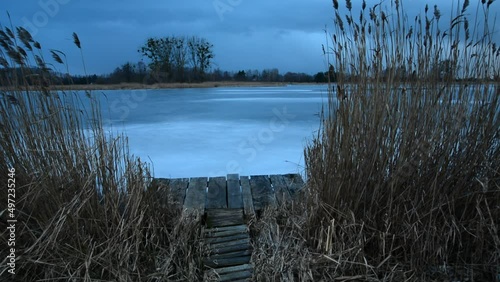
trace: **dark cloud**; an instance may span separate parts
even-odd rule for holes
[[[283,72],[290,71],[302,71],[312,73],[326,69],[320,45],[327,43],[323,31],[327,24],[330,31],[334,14],[331,0],[291,0],[285,1],[251,0],[194,0],[190,1],[120,0],[41,0],[37,1],[20,0],[16,1],[2,1],[1,10],[10,12],[13,24],[30,26],[36,38],[47,48],[60,49],[66,52],[74,72],[82,72],[80,53],[72,44],[71,34],[76,31],[82,40],[87,68],[90,73],[107,73],[127,61],[137,61],[141,59],[137,50],[149,36],[186,35],[195,35],[204,37],[214,44],[216,55],[215,61],[218,67],[229,70],[248,69],[259,69],[277,67]],[[425,4],[421,1],[404,1],[405,9],[411,17],[424,9]],[[431,8],[437,3],[444,17],[451,15],[452,5],[436,1],[428,1]],[[353,10],[360,10],[361,1],[353,1]],[[1,20],[4,25],[9,21],[4,15]],[[381,4],[390,7],[391,1],[387,0]],[[345,3],[341,0],[341,10],[345,11]],[[367,1],[369,6],[380,1]],[[498,11],[498,2],[493,7]]]

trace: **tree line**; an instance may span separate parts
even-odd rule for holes
[[[104,84],[137,83],[147,84],[177,82],[229,81],[252,82],[306,83],[319,83],[336,82],[339,76],[332,64],[326,72],[319,72],[314,75],[298,72],[287,72],[282,75],[277,68],[258,70],[223,71],[218,68],[213,68],[214,51],[213,46],[207,39],[199,37],[170,36],[166,37],[149,37],[137,51],[142,55],[143,59],[137,63],[127,62],[118,67],[112,73],[101,75],[71,75],[52,72],[54,82],[62,84]],[[456,78],[457,74],[453,72],[453,61],[443,60],[433,68],[431,76],[440,80]],[[411,79],[417,75],[406,71],[402,65],[397,71],[388,68],[384,70],[382,78],[392,76],[391,79]],[[355,82],[358,78],[355,74],[342,74],[342,80]],[[12,71],[5,68],[0,68],[0,78],[8,76]],[[500,81],[500,77],[496,77],[492,80]]]
[[[203,81],[221,82],[226,81],[249,82],[265,82],[288,83],[320,83],[337,82],[340,74],[335,72],[331,66],[328,72],[319,72],[314,75],[303,73],[291,72],[281,73],[277,68],[260,70],[255,70],[224,71],[218,68],[204,72]],[[137,63],[128,62],[115,69],[112,73],[103,75],[77,76],[65,77],[62,82],[64,84],[85,84],[89,83],[98,84],[141,83],[146,84],[152,84],[160,82],[181,82],[163,74],[153,75],[146,64],[142,61]],[[396,80],[401,79],[411,80],[416,75],[408,73],[403,69],[393,70],[387,67],[381,77],[383,79],[392,79]],[[433,71],[432,75],[440,80],[449,79],[451,74],[440,66]],[[354,82],[360,78],[355,74],[342,74],[343,80]],[[187,70],[183,73],[188,77],[193,75],[192,70]],[[475,81],[472,79],[456,79],[456,81]],[[184,82],[201,82],[201,80],[185,80]],[[498,77],[493,80],[500,81]]]
[[[203,81],[220,82],[228,81],[247,82],[305,83],[328,83],[328,73],[320,72],[314,75],[304,73],[288,72],[283,74],[276,69],[252,70],[226,71],[219,69],[212,70],[205,73]],[[160,82],[168,83],[169,82],[181,82],[169,79],[164,75],[160,74],[157,76],[151,75],[149,71],[144,72],[144,62],[133,63],[128,62],[115,69],[112,73],[103,75],[77,76],[73,76],[64,80],[64,84],[85,84],[89,83],[96,84],[142,83],[145,84],[152,84]],[[203,82],[197,81],[187,80],[182,82]]]

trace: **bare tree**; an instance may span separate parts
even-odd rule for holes
[[[152,74],[159,73],[166,74],[167,80],[181,81],[182,82],[186,80],[186,68],[191,67],[193,75],[193,79],[197,81],[201,81],[205,79],[205,74],[210,67],[214,56],[213,51],[213,45],[203,38],[193,37],[187,39],[184,37],[176,37],[172,36],[163,38],[149,38],[144,46],[137,50],[151,61],[149,65]]]
[[[202,81],[204,80],[206,72],[210,67],[214,57],[213,50],[213,45],[209,43],[206,39],[202,38],[195,37],[191,37],[188,41],[188,48],[190,63],[192,67],[195,76],[195,80]]]

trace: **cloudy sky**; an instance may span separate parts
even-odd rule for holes
[[[215,67],[231,71],[253,69],[278,68],[282,74],[288,71],[314,73],[327,70],[321,47],[327,40],[324,32],[325,28],[332,30],[333,9],[331,0],[289,0],[285,1],[269,0],[197,0],[183,1],[161,0],[84,0],[18,0],[0,2],[0,20],[3,25],[8,24],[7,11],[10,13],[13,25],[26,27],[42,45],[46,49],[57,49],[65,52],[70,66],[70,73],[83,74],[82,62],[79,51],[72,43],[72,33],[76,31],[82,42],[84,60],[89,74],[101,74],[110,72],[127,61],[134,62],[140,61],[141,57],[137,50],[149,37],[158,37],[175,35],[204,37],[214,45],[215,59]],[[431,8],[438,3],[444,18],[448,15],[453,1],[427,1],[407,0],[405,6],[411,12],[422,11],[427,2]],[[354,9],[359,8],[361,1],[353,0]],[[500,3],[494,3],[492,7],[498,12]],[[367,0],[369,6],[380,1]],[[345,2],[340,0],[342,8]],[[389,0],[383,2],[388,5]]]

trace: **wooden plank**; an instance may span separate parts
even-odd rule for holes
[[[246,238],[242,239],[225,242],[208,244],[208,249],[213,249],[226,247],[231,246],[247,244],[249,245],[250,243],[250,238]]]
[[[250,180],[250,184],[251,188],[254,207],[255,210],[261,210],[267,206],[276,207],[276,201],[274,193],[272,190],[271,184],[268,176],[259,175],[257,176],[251,176]]]
[[[243,218],[227,217],[225,218],[212,218],[207,220],[207,226],[211,227],[239,225],[243,224],[245,223]]]
[[[209,179],[208,188],[206,208],[207,209],[227,208],[227,204],[226,183],[226,177],[213,177]]]
[[[206,176],[201,178],[191,178],[189,184],[188,188],[186,192],[186,196],[184,204],[184,209],[188,211],[199,210],[203,215],[205,208],[207,180]]]
[[[247,233],[247,231],[245,230],[227,230],[229,231],[215,232],[211,233],[207,233],[205,236],[208,238],[209,236],[210,238],[217,237],[221,237],[230,236],[243,233]]]
[[[170,179],[168,183],[169,188],[172,195],[172,200],[173,198],[174,203],[179,204],[182,206],[184,203],[186,192],[189,182],[189,178],[178,178],[174,179]]]
[[[252,266],[249,264],[243,264],[241,265],[229,267],[219,268],[212,270],[219,274],[224,274],[232,272],[248,270],[252,270]]]
[[[210,217],[214,218],[221,217],[243,217],[243,210],[241,209],[207,209],[207,216]]]
[[[275,194],[276,198],[278,204],[283,204],[291,200],[291,196],[285,179],[282,175],[271,175],[270,178]]]
[[[205,229],[205,233],[214,233],[228,231],[236,231],[234,230],[243,231],[247,231],[247,225],[243,224],[241,225],[233,226],[217,227],[213,228],[209,228]]]
[[[303,189],[304,185],[305,185],[303,180],[300,174],[288,174],[283,176],[287,184],[289,190],[292,196],[302,189]]]
[[[225,253],[223,254],[214,254],[210,256],[213,259],[230,258],[234,257],[238,257],[250,255],[252,254],[252,248],[249,248],[249,249],[238,251]]]
[[[205,241],[206,243],[211,244],[225,242],[241,239],[250,238],[248,233],[242,233],[240,234],[238,234],[230,236],[220,237],[206,238]]]
[[[205,230],[205,237],[208,238],[220,237],[231,236],[243,233],[248,233],[247,230],[248,227],[245,225],[239,225],[237,226],[231,226],[232,228],[225,229],[221,231],[219,230],[213,229]]]
[[[211,249],[210,248],[209,252],[211,255],[216,254],[222,254],[240,251],[249,250],[251,249],[251,245],[249,244],[237,244],[239,245],[223,246],[217,248]]]
[[[213,259],[213,261],[210,257],[205,259],[204,258],[204,263],[206,266],[214,268],[219,267],[235,266],[236,265],[246,264],[250,262],[251,256],[249,255],[247,256],[235,257],[231,258],[227,258]]]
[[[221,275],[220,274],[219,281],[225,282],[229,281],[233,281],[236,279],[240,279],[251,278],[252,276],[252,272],[248,270],[244,270],[242,271],[234,272]]]
[[[227,190],[228,208],[232,208],[241,209],[243,208],[243,202],[242,195],[240,187],[240,183],[238,174],[228,174],[227,177]]]
[[[248,176],[241,176],[240,178],[241,184],[242,194],[244,209],[244,213],[246,216],[253,217],[255,214],[254,207],[251,190]]]
[[[208,228],[236,225],[240,225],[245,223],[242,209],[208,209],[207,212],[207,219],[206,224]]]

